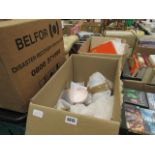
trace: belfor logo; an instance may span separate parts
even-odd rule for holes
[[[51,37],[55,36],[53,35],[55,34],[59,34],[59,26],[57,20],[55,24],[50,24],[49,27],[49,32]]]
[[[47,24],[47,26],[46,27],[39,29],[34,29],[37,31],[31,32],[25,32],[28,34],[25,34],[19,37],[15,38],[16,48],[17,46],[18,51],[30,46],[39,42],[48,38],[48,37],[52,37],[52,39],[55,35],[55,34],[59,35],[59,26],[57,21],[53,22],[55,23]]]

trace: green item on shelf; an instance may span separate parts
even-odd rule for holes
[[[130,27],[134,25],[135,21],[136,20],[130,19],[128,19],[127,22],[128,27]]]

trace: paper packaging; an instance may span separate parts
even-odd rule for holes
[[[30,99],[45,83],[56,70],[62,65],[65,60],[64,52],[64,48],[62,35],[61,24],[60,20],[9,20],[11,21],[2,22],[0,25],[0,93],[0,108],[8,109],[19,112],[27,112]]]
[[[121,31],[116,30],[118,31],[114,30],[106,30],[105,32],[105,36],[108,37],[117,37],[123,39],[125,39],[127,43],[128,43],[131,48],[134,48],[137,40],[137,36],[131,31],[123,31],[119,30]]]
[[[118,134],[120,123],[120,113],[122,101],[122,94],[121,96],[122,88],[122,84],[120,80],[120,76],[121,72],[120,68],[121,66],[121,59],[114,57],[110,58],[96,56],[82,55],[72,55],[66,62],[59,70],[46,84],[31,100],[29,108],[26,129],[26,134],[86,134]],[[56,104],[62,91],[63,91],[67,84],[68,84],[72,81],[84,82],[86,83],[90,75],[97,71],[98,71],[105,75],[108,79],[114,82],[114,96],[115,94],[114,103],[114,107],[112,120],[109,121],[88,116],[78,115],[80,114],[74,114],[70,112],[57,110],[54,107]]]
[[[83,54],[96,55],[100,56],[113,57],[122,57],[122,70],[125,63],[126,58],[131,54],[131,52],[129,48],[127,46],[126,48],[126,52],[125,52],[126,54],[122,56],[120,55],[105,54],[95,53],[95,54],[90,52],[90,49],[96,47],[96,46],[108,41],[115,39],[117,38],[103,37],[93,37],[88,39],[86,39],[88,40],[84,42],[80,48],[78,52],[78,54]],[[124,42],[126,41],[124,40],[123,40]]]

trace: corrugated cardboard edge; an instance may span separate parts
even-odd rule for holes
[[[120,101],[122,102],[120,102],[122,106],[123,102],[123,82],[124,81],[120,80],[120,91],[121,97]],[[121,61],[122,57],[120,57],[118,65],[119,71],[118,70],[119,77],[120,77],[122,73],[121,69],[122,65],[122,59]]]
[[[118,58],[117,57],[118,63],[117,69],[115,74],[116,76],[115,77],[115,81],[116,81],[118,82],[114,85],[118,87],[116,88],[114,88],[116,93],[120,95],[116,95],[115,98],[115,100],[121,104],[117,106],[115,105],[114,105],[117,110],[118,110],[119,114],[117,112],[117,115],[115,110],[113,113],[113,117],[118,119],[120,122],[121,116],[121,110],[123,102],[123,96],[122,92],[123,90],[122,85],[122,81],[120,79],[121,71],[122,61],[122,57]]]

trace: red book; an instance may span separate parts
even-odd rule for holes
[[[110,42],[107,42],[103,44],[99,45],[94,48],[93,48],[89,50],[93,53],[99,53],[112,54],[117,54],[117,52],[112,42],[113,41],[108,41]]]

